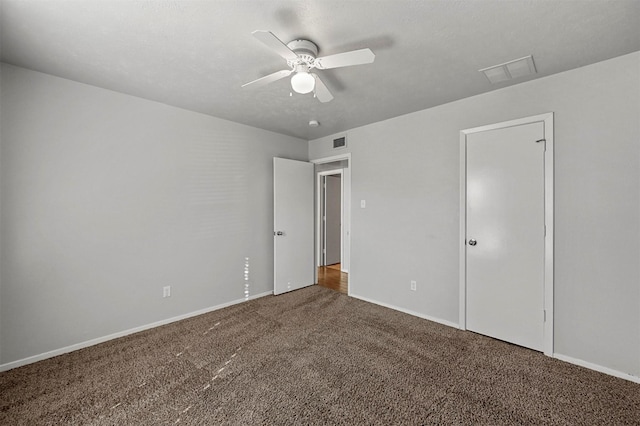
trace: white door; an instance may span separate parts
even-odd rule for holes
[[[466,142],[466,329],[542,352],[544,345],[545,214],[545,163],[544,122],[536,122],[468,134]]]
[[[314,284],[315,278],[314,249],[314,166],[310,163],[279,158],[274,158],[274,294],[279,294],[294,290]]]

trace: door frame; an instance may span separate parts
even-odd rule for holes
[[[342,221],[342,234],[341,243],[342,247],[341,256],[341,266],[342,272],[350,273],[351,255],[351,170],[352,166],[351,153],[345,153],[332,156],[318,158],[309,161],[314,164],[323,164],[343,160],[347,161],[348,167],[340,170],[342,170]],[[320,195],[316,186],[316,232],[316,257],[315,279],[317,283],[317,271],[319,251],[320,225],[318,221],[320,208],[319,199]],[[347,279],[347,294],[351,296],[351,287],[349,284],[350,279]],[[316,172],[317,175],[324,172]]]
[[[326,213],[326,188],[322,188],[323,177],[330,176],[340,175],[341,181],[340,189],[341,191],[340,196],[341,208],[340,217],[341,221],[340,240],[340,255],[341,269],[344,262],[344,241],[345,237],[342,226],[345,220],[344,197],[344,186],[343,169],[337,169],[333,170],[329,170],[316,173],[316,193],[317,195],[316,200],[317,204],[316,213],[317,211],[316,219],[318,224],[316,232],[316,250],[317,254],[316,259],[317,267],[326,262],[326,220],[323,223],[323,213]],[[323,246],[325,251],[323,251]],[[323,254],[325,255],[323,259]]]
[[[460,225],[459,266],[459,326],[460,330],[466,330],[466,195],[466,181],[467,135],[475,133],[540,122],[543,123],[545,144],[544,165],[545,240],[544,245],[544,315],[543,338],[543,353],[548,356],[553,356],[554,292],[554,258],[553,254],[554,242],[554,197],[553,193],[554,185],[554,170],[553,157],[554,139],[553,122],[554,116],[552,112],[498,123],[467,129],[460,131]]]

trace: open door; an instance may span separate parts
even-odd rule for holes
[[[308,286],[315,283],[314,247],[314,166],[310,163],[279,158],[274,158],[274,294],[276,295]]]

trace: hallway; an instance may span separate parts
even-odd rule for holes
[[[344,294],[348,294],[348,274],[340,271],[340,263],[331,265],[318,267],[318,285],[340,292]]]

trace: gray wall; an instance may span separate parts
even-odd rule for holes
[[[304,141],[8,65],[2,65],[1,96],[0,215],[0,322],[0,363],[6,363],[244,298],[244,268],[248,257],[250,296],[273,290],[272,193],[272,156],[306,160],[308,144]],[[172,286],[172,297],[162,299],[162,287]]]
[[[352,154],[352,214],[350,290],[355,295],[449,322],[458,323],[459,166],[459,130],[547,112],[555,112],[555,353],[640,377],[640,52],[348,131],[349,150]],[[331,136],[309,142],[309,152],[312,159],[334,155]],[[410,292],[410,280],[417,280],[418,292]],[[361,199],[366,199],[366,209],[359,208]]]

